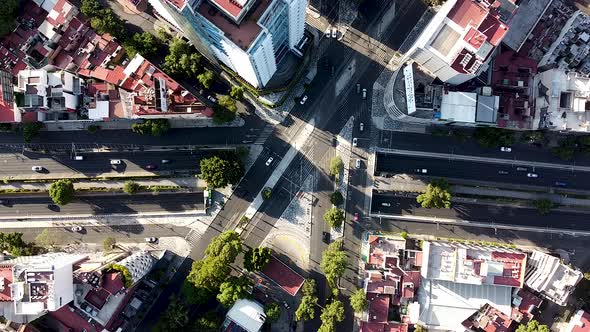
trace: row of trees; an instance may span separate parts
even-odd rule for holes
[[[165,133],[170,129],[170,125],[168,119],[149,119],[141,122],[132,124],[131,128],[134,133],[142,134],[143,135],[160,136]]]
[[[80,9],[82,13],[90,19],[91,26],[97,33],[102,34],[107,33],[123,41],[126,40],[125,28],[120,18],[109,8],[103,8],[97,0],[83,0]]]

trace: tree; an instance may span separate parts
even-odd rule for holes
[[[148,32],[144,32],[140,33],[136,33],[129,39],[124,43],[125,50],[131,59],[138,53],[144,57],[148,57],[152,56],[156,54],[158,49],[158,41],[155,36]]]
[[[316,283],[314,279],[306,279],[302,287],[302,294],[305,296],[315,296],[316,292]]]
[[[543,131],[529,131],[524,133],[523,137],[523,141],[527,142],[528,143],[541,143],[545,140],[545,135]]]
[[[11,32],[14,27],[16,18],[18,16],[18,12],[19,0],[4,0],[0,2],[0,37],[1,37]]]
[[[173,330],[180,330],[187,326],[189,322],[189,314],[188,309],[184,303],[178,298],[174,295],[172,295],[168,304],[167,308],[161,316],[159,320],[154,328],[154,331],[159,332],[165,332]]]
[[[343,274],[348,264],[348,259],[345,253],[341,249],[343,243],[341,239],[330,244],[327,249],[323,252],[321,264],[321,268],[325,275],[329,285],[332,289],[336,289],[336,282]]]
[[[270,248],[266,247],[259,247],[250,249],[245,253],[244,258],[244,268],[249,271],[253,272],[255,271],[259,271],[263,270],[266,265],[267,265],[271,258],[272,252]]]
[[[28,243],[27,243],[22,239],[23,233],[0,233],[0,252],[8,251],[12,256],[32,255],[32,246]]]
[[[117,15],[109,8],[105,8],[97,11],[94,16],[90,18],[90,23],[92,28],[99,34],[103,34],[107,33],[113,36],[122,40],[125,39],[125,29],[123,23]]]
[[[243,87],[237,86],[232,86],[230,92],[230,97],[234,99],[235,100],[242,100],[244,96],[244,91]]]
[[[245,298],[249,296],[249,288],[252,286],[246,277],[242,276],[243,277],[231,277],[226,281],[222,283],[219,288],[219,294],[217,295],[217,299],[220,303],[226,307],[231,307],[238,299]]]
[[[30,143],[34,137],[38,135],[39,131],[43,128],[43,124],[40,122],[35,122],[31,123],[28,123],[24,124],[23,129],[23,136],[24,140],[26,143]]]
[[[323,217],[326,222],[333,228],[337,228],[341,227],[343,222],[345,218],[345,215],[344,210],[339,209],[335,207],[329,208]]]
[[[337,206],[343,204],[344,200],[343,199],[342,193],[341,195],[340,191],[336,191],[330,195],[330,200],[332,204]]]
[[[317,305],[318,300],[317,296],[312,296],[307,295],[303,296],[300,304],[295,313],[295,318],[298,322],[302,320],[305,321],[314,319],[315,315],[315,308]]]
[[[219,332],[219,327],[222,323],[220,318],[218,314],[213,311],[209,311],[204,315],[198,318],[193,325],[193,330],[201,332]]]
[[[340,156],[335,156],[331,158],[330,163],[330,175],[335,177],[338,178],[342,169],[344,168],[344,165],[342,160]]]
[[[133,132],[144,135],[148,134],[154,136],[160,136],[165,133],[170,129],[170,125],[168,119],[151,119],[138,123],[132,124],[131,128]]]
[[[203,259],[193,262],[191,270],[182,289],[185,295],[190,303],[203,303],[219,291],[221,285],[226,279],[230,272],[230,266],[241,251],[242,240],[235,231],[226,231],[217,236],[212,239],[205,251],[205,256]]]
[[[75,194],[75,190],[72,182],[68,179],[60,179],[51,184],[49,188],[49,195],[55,204],[62,205],[66,205],[74,199]]]
[[[116,243],[116,239],[112,237],[108,237],[103,240],[103,248],[105,252],[111,251],[113,247]]]
[[[34,242],[38,245],[44,247],[53,247],[60,243],[59,239],[60,240],[57,234],[53,233],[52,235],[48,229],[44,229],[43,231],[36,236]]]
[[[449,186],[447,181],[443,179],[439,179],[437,180],[433,180],[427,187],[426,192],[417,196],[417,202],[420,203],[423,208],[450,208],[451,202],[451,194],[449,190]]]
[[[272,192],[271,188],[267,187],[265,187],[262,191],[262,198],[266,200],[270,198],[272,193]]]
[[[200,176],[207,184],[211,188],[221,188],[225,187],[229,184],[237,184],[243,175],[244,173],[244,167],[242,162],[235,153],[231,154],[227,153],[225,154],[221,154],[200,160]]]
[[[414,332],[427,332],[427,330],[424,326],[420,325],[415,325]]]
[[[197,76],[197,80],[202,84],[204,88],[209,89],[214,79],[214,73],[211,71],[207,69],[205,71],[198,75]]]
[[[236,113],[232,112],[225,108],[217,104],[214,107],[213,122],[216,124],[221,124],[233,121],[236,117]]]
[[[552,150],[553,154],[554,154],[561,159],[567,161],[572,159],[573,158],[576,151],[576,142],[575,138],[571,137],[560,141],[558,146],[553,148]]]
[[[408,237],[408,233],[406,231],[402,231],[400,234],[400,235],[405,241]]]
[[[358,288],[350,297],[350,304],[354,311],[354,312],[358,313],[362,313],[363,312],[368,308],[368,304],[366,294],[362,288]]]
[[[165,62],[163,68],[165,72],[172,76],[180,77],[195,78],[202,71],[201,60],[201,55],[196,52],[193,48],[189,46],[187,42],[180,38],[174,38],[169,46],[169,53],[165,58]]]
[[[322,322],[321,326],[318,330],[318,332],[331,332],[335,331],[335,323],[340,322],[344,320],[344,306],[339,300],[335,300],[329,304],[323,309],[320,317]]]
[[[265,309],[266,321],[271,322],[269,323],[275,322],[280,318],[281,312],[281,307],[278,303],[274,302],[269,304],[265,307]]]
[[[552,201],[548,199],[540,199],[534,201],[534,205],[538,210],[540,214],[544,215],[549,213],[553,207],[554,206]]]
[[[584,278],[585,279],[589,281],[590,281],[590,272],[585,272],[583,276]]]
[[[236,101],[229,96],[225,95],[221,96],[220,96],[218,100],[218,104],[222,107],[233,113],[236,113],[237,111]]]
[[[492,148],[500,146],[505,146],[514,144],[514,132],[505,129],[490,127],[477,127],[474,133],[474,137],[479,144],[485,147]]]
[[[137,182],[130,180],[129,180],[125,182],[123,187],[123,191],[128,194],[133,194],[137,193],[140,189],[141,187]]]
[[[82,0],[82,3],[80,9],[83,14],[88,17],[92,17],[97,16],[99,11],[102,8],[97,0]]]
[[[520,324],[516,330],[516,332],[548,332],[550,331],[547,325],[541,325],[535,320],[530,320],[526,325],[522,324]]]

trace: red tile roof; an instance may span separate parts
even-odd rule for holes
[[[465,34],[464,40],[467,42],[476,49],[480,49],[479,48],[486,40],[486,36],[475,28],[471,27],[466,35]]]
[[[384,332],[385,326],[385,324],[377,322],[369,322],[361,321],[360,324],[360,328],[359,332]]]
[[[55,319],[71,332],[99,332],[104,329],[101,325],[96,322],[92,322],[95,324],[91,324],[85,319],[76,313],[71,311],[69,305],[65,305],[56,311],[51,311],[47,314],[51,317]]]
[[[579,323],[575,325],[571,331],[572,332],[590,332],[590,314],[584,311],[584,312],[581,317]]]
[[[12,282],[13,280],[12,267],[11,265],[0,265],[0,278],[2,278],[4,283],[4,288],[0,293],[0,302],[4,302],[11,301],[11,289],[9,286]]]
[[[388,295],[379,294],[371,293],[367,293],[367,297],[369,309],[368,308],[369,314],[369,322],[388,322],[388,316],[390,301],[390,296]]]
[[[210,1],[214,3],[221,8],[222,8],[235,18],[237,18],[242,10],[243,10],[243,7],[238,5],[235,1],[229,0],[212,0]]]
[[[305,280],[303,277],[294,271],[285,264],[273,256],[272,256],[269,262],[261,272],[277,284],[290,295],[295,296],[303,284]]]
[[[103,283],[102,288],[106,290],[107,292],[111,294],[115,294],[124,289],[124,284],[121,277],[119,272],[111,272],[113,273],[108,273],[104,275]]]
[[[447,16],[448,18],[456,23],[463,28],[465,28],[469,25],[477,27],[484,20],[488,13],[488,11],[479,5],[473,0],[458,0]]]
[[[489,43],[497,47],[506,34],[509,28],[496,17],[492,15],[488,15],[484,21],[479,25],[478,30],[486,36]]]

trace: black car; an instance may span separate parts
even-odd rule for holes
[[[6,199],[0,199],[0,205],[8,205],[9,203],[10,202]]]
[[[326,232],[323,232],[322,235],[322,239],[324,243],[328,244],[330,243],[330,239],[331,237],[330,233]]]

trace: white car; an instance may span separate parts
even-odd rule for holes
[[[305,95],[301,98],[300,103],[301,105],[305,104],[306,100],[307,102],[308,97],[309,96]]]
[[[335,27],[332,28],[331,37],[333,38],[337,38],[337,28]]]
[[[427,169],[416,169],[416,172],[419,173],[426,174],[428,172]]]
[[[331,29],[332,28],[328,27],[325,33],[325,37],[328,38],[332,37],[331,36]]]
[[[513,150],[509,147],[503,147],[505,146],[501,147],[500,146],[500,151],[505,152],[510,152]]]
[[[157,238],[155,237],[147,237],[149,238],[144,238],[144,241],[147,243],[153,243],[157,242]]]
[[[210,95],[206,97],[208,98],[207,99],[212,102],[215,103],[217,102],[217,99],[214,97]]]
[[[365,99],[366,99],[367,95],[367,90],[368,89],[364,88],[362,90],[362,98]]]
[[[364,123],[361,122],[359,126],[360,131],[363,132],[364,130]]]
[[[71,229],[72,232],[80,232],[84,229],[80,226],[73,226]]]
[[[269,157],[267,161],[266,162],[266,166],[270,166],[274,159],[272,158],[274,157]]]
[[[532,178],[538,178],[538,174],[534,173],[527,173],[527,177]]]
[[[110,164],[113,165],[119,165],[123,162],[119,159],[112,159],[111,161],[110,159]]]
[[[356,159],[356,165],[355,165],[357,169],[360,169],[361,167],[361,161],[360,159]]]
[[[390,207],[391,205],[391,204],[387,202],[384,202],[380,204],[385,207]]]
[[[43,171],[43,166],[32,166],[32,171],[39,172]]]
[[[353,147],[357,147],[358,143],[358,139],[357,138],[353,138],[352,145],[353,143]]]

